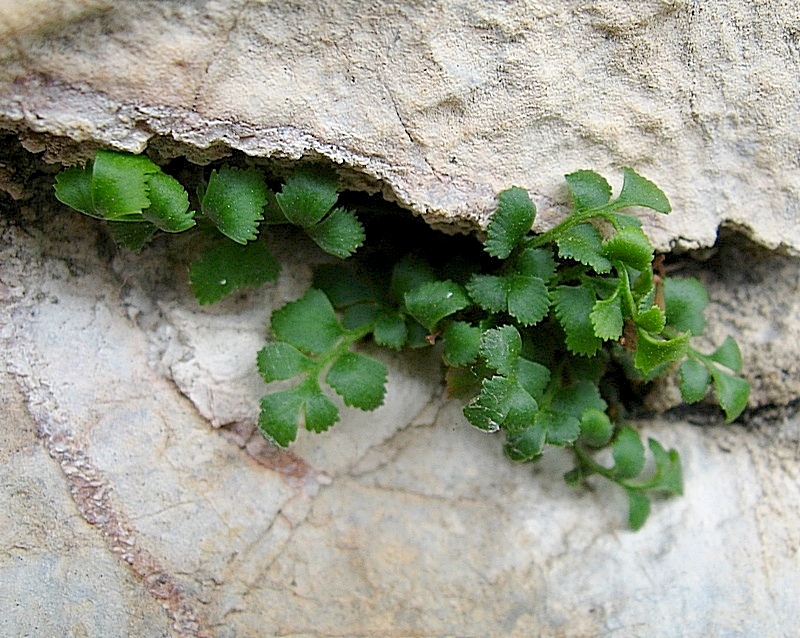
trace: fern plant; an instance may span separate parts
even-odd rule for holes
[[[176,179],[164,173],[160,167],[144,156],[101,150],[85,166],[65,169],[56,176],[55,195],[59,201],[89,216],[106,221],[114,239],[125,248],[138,251],[158,232],[179,233],[195,228],[213,231],[212,241],[191,265],[189,275],[192,291],[201,304],[213,303],[241,288],[255,287],[277,279],[281,267],[258,236],[263,227],[289,223],[300,227],[326,252],[341,258],[351,256],[365,240],[364,227],[352,211],[337,206],[338,184],[332,175],[318,171],[298,171],[288,179],[277,194],[269,189],[261,172],[253,168],[244,169],[227,166],[212,171],[207,182],[199,187],[197,195],[198,211],[191,211],[188,192]]]
[[[662,190],[630,168],[623,168],[623,187],[614,199],[609,183],[596,172],[582,170],[565,176],[573,202],[572,212],[557,226],[539,235],[532,232],[536,209],[525,190],[515,187],[499,193],[498,207],[486,230],[485,259],[456,258],[437,266],[414,252],[388,265],[358,268],[349,260],[317,267],[310,291],[271,314],[272,341],[257,353],[257,368],[268,386],[257,422],[263,435],[278,446],[291,445],[301,427],[320,433],[341,418],[334,394],[347,406],[373,411],[383,403],[388,370],[383,363],[358,351],[365,338],[390,349],[429,348],[441,355],[448,390],[465,401],[464,416],[471,425],[485,432],[503,432],[505,456],[517,462],[536,462],[550,446],[570,448],[576,464],[564,477],[573,486],[596,474],[619,485],[629,497],[629,524],[639,530],[649,515],[652,494],[682,494],[682,471],[678,453],[648,439],[653,469],[645,470],[646,448],[635,428],[624,422],[618,388],[622,372],[630,383],[648,381],[677,369],[683,399],[693,404],[713,392],[729,422],[737,418],[748,404],[749,384],[741,377],[742,361],[738,345],[730,337],[710,355],[696,350],[690,339],[703,333],[707,292],[696,279],[667,279],[639,220],[623,210],[640,206],[666,215],[671,208]],[[182,232],[202,222],[217,229],[222,238],[190,266],[191,287],[201,303],[210,303],[241,287],[257,285],[275,278],[279,267],[257,236],[262,227],[285,222],[301,227],[324,251],[343,259],[353,254],[365,240],[364,228],[354,213],[338,206],[337,184],[330,176],[301,171],[288,178],[279,193],[270,192],[256,169],[220,168],[198,192],[199,213],[189,212],[188,196],[178,183],[146,158],[104,151],[87,167],[64,170],[56,181],[56,197],[79,211],[110,222],[113,234],[122,244],[137,250],[155,231]]]

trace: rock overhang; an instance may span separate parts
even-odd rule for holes
[[[208,336],[234,323],[249,362],[242,308],[197,312],[174,272],[160,280],[164,253],[101,255],[98,225],[78,215],[34,215],[30,208],[16,220],[0,216],[4,231],[0,315],[12,385],[23,387],[26,405],[11,416],[33,415],[24,454],[5,448],[10,525],[3,525],[8,612],[0,620],[18,633],[46,622],[54,634],[76,623],[101,636],[138,629],[187,635],[326,632],[359,634],[484,632],[528,635],[532,625],[595,635],[677,616],[677,632],[787,630],[798,622],[793,565],[798,527],[786,503],[797,502],[797,315],[797,262],[725,236],[699,274],[714,293],[711,342],[734,332],[743,344],[758,405],[791,402],[783,425],[775,415],[760,427],[699,428],[673,421],[642,426],[681,450],[690,487],[685,497],[661,508],[643,536],[620,533],[619,502],[601,490],[566,497],[557,462],[529,472],[498,461],[496,442],[458,424],[461,407],[436,400],[437,383],[395,365],[395,408],[374,422],[341,423],[331,438],[305,438],[298,449],[314,480],[285,480],[297,459],[268,460],[243,437],[248,456],[212,433],[197,395],[213,386],[212,417],[223,418],[228,385],[242,405],[243,383],[205,373],[205,362],[220,349]],[[105,0],[30,0],[24,4],[0,1],[0,124],[16,131],[28,148],[54,162],[75,162],[101,145],[207,162],[236,149],[266,159],[326,158],[342,167],[355,188],[380,189],[426,216],[475,221],[496,192],[514,183],[532,189],[545,224],[567,198],[561,175],[584,166],[599,171],[619,187],[619,165],[629,164],[664,188],[676,209],[665,228],[649,228],[660,247],[712,244],[720,224],[738,224],[766,246],[797,247],[797,123],[790,99],[796,89],[797,10],[793,3],[585,2],[493,3],[489,2],[381,3],[381,20],[360,2],[266,4],[249,1],[111,3]],[[375,42],[395,53],[387,65],[403,73],[376,86],[396,101],[357,121],[368,128],[333,125],[333,116],[356,108],[346,87],[381,80]],[[265,104],[237,87],[249,64],[254,74],[270,68],[279,90]],[[263,338],[263,301],[297,293],[298,282],[249,299],[251,336]],[[497,55],[513,80],[531,71],[531,105],[502,101],[519,87],[498,81]],[[286,63],[252,65],[252,54],[272,48],[312,62],[294,76]],[[691,84],[671,83],[648,61],[668,54],[680,59]],[[560,104],[559,86],[574,88],[579,80],[592,92],[583,101]],[[95,497],[101,507],[76,511],[65,486]],[[309,68],[330,74],[309,100]],[[103,614],[91,614],[70,595],[77,586]],[[11,197],[20,195],[21,165],[0,166],[13,172]],[[447,89],[445,98],[430,84],[404,80],[427,74]],[[519,51],[530,48],[549,64],[530,65]],[[220,52],[235,50],[229,82]],[[102,61],[92,69],[74,63],[84,57]],[[383,147],[364,133],[384,130]],[[334,64],[349,55],[350,76]],[[107,521],[129,520],[116,535]],[[412,418],[408,407],[431,402]],[[31,590],[47,604],[30,606]],[[169,337],[181,347],[161,352]],[[298,261],[286,272],[305,273]],[[204,374],[207,384],[187,385]]]
[[[191,6],[175,1],[114,5],[103,2],[41,2],[43,17],[21,20],[19,9],[3,8],[0,24],[8,36],[0,49],[0,126],[16,130],[51,161],[75,161],[75,152],[105,146],[141,153],[155,139],[174,141],[171,151],[203,162],[229,150],[286,161],[317,157],[339,165],[353,186],[378,191],[436,225],[465,230],[485,225],[499,191],[514,184],[529,189],[540,211],[538,227],[551,226],[568,200],[562,175],[584,167],[597,170],[619,188],[621,166],[629,165],[661,186],[674,206],[671,216],[647,215],[644,224],[658,250],[713,246],[720,226],[731,224],[762,245],[800,253],[799,113],[790,107],[800,94],[800,76],[789,25],[800,21],[800,10],[791,6],[755,8],[744,2],[699,8],[683,2],[644,2],[623,11],[604,2],[542,2],[536,10],[511,4],[442,2],[436,8],[395,1],[380,10],[349,0],[324,8],[316,5],[278,6],[230,0]],[[52,19],[56,4],[61,20]]]

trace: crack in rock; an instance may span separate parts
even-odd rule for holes
[[[40,436],[45,448],[61,469],[66,479],[71,494],[83,519],[100,532],[109,550],[127,564],[142,581],[151,595],[159,600],[172,621],[174,630],[182,637],[211,638],[206,618],[197,608],[197,603],[192,599],[153,555],[138,542],[138,534],[125,517],[112,503],[111,497],[112,489],[105,478],[69,431],[68,427],[59,416],[59,410],[49,402],[35,398],[37,388],[29,386],[34,377],[31,373],[17,374],[17,378],[29,382],[25,392],[31,397],[30,409],[40,428]]]

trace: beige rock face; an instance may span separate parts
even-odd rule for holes
[[[656,420],[636,425],[681,452],[686,478],[686,496],[658,504],[642,532],[626,532],[624,495],[599,483],[592,490],[570,490],[561,479],[570,461],[556,450],[534,467],[513,465],[502,457],[499,440],[467,426],[459,403],[443,398],[435,357],[383,356],[391,372],[387,403],[373,414],[347,410],[341,423],[323,435],[304,433],[290,454],[270,449],[252,429],[261,387],[255,370],[254,349],[261,346],[270,309],[301,293],[309,278],[308,256],[302,245],[275,240],[287,265],[279,282],[209,309],[198,308],[164,244],[141,255],[112,254],[94,219],[24,208],[14,216],[2,215],[0,335],[4,354],[0,380],[0,630],[3,635],[173,636],[488,636],[641,635],[643,626],[653,635],[787,635],[800,624],[796,576],[800,503],[797,416],[774,417],[760,432],[740,426],[697,427],[686,422]]]
[[[624,495],[600,484],[581,492],[568,489],[561,478],[570,461],[556,451],[531,468],[507,463],[497,440],[467,426],[458,403],[444,398],[435,358],[381,354],[391,373],[387,403],[375,413],[345,412],[343,421],[324,435],[303,434],[291,453],[273,450],[253,431],[262,386],[253,354],[265,341],[269,312],[305,291],[314,255],[304,243],[275,235],[271,247],[286,265],[279,282],[208,308],[195,305],[177,257],[158,241],[141,255],[115,252],[95,221],[66,213],[45,196],[52,184],[29,153],[0,158],[0,594],[0,635],[175,636],[581,636],[792,635],[800,624],[797,566],[800,543],[799,262],[726,233],[708,262],[679,264],[710,287],[709,338],[717,344],[730,333],[740,341],[753,389],[749,425],[697,427],[687,420],[656,419],[635,425],[682,453],[687,495],[657,505],[641,533],[626,532]],[[470,228],[485,220],[496,192],[514,183],[532,189],[544,227],[564,211],[563,174],[582,167],[613,177],[619,165],[630,165],[665,188],[676,212],[647,219],[648,230],[661,248],[711,246],[722,223],[744,231],[763,245],[799,251],[800,10],[795,2],[591,1],[402,3],[209,1],[0,0],[0,125],[49,162],[82,160],[100,145],[206,162],[237,149],[273,162],[322,157],[336,164],[354,187],[379,190],[435,223]]]
[[[1,4],[0,125],[26,132],[30,149],[48,149],[51,160],[75,158],[75,146],[60,138],[139,151],[160,135],[162,151],[207,159],[235,148],[260,157],[325,157],[342,166],[356,184],[376,188],[431,220],[469,226],[486,218],[496,192],[514,184],[533,190],[541,210],[540,225],[549,225],[565,200],[562,174],[589,167],[614,177],[619,165],[630,165],[662,186],[675,206],[672,216],[649,219],[648,228],[659,248],[713,245],[720,223],[733,224],[767,246],[800,250],[800,110],[800,6],[795,1],[702,3],[679,0],[649,0],[633,3],[596,1],[380,3],[340,0],[334,3],[284,3],[219,0],[193,4],[172,0],[126,3],[36,1],[36,12],[11,1]]]

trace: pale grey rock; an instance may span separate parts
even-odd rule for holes
[[[36,1],[37,12],[12,1],[0,4],[0,125],[19,131],[30,149],[44,151],[51,161],[76,161],[101,144],[140,153],[150,143],[163,155],[184,154],[203,162],[237,148],[253,156],[289,159],[324,157],[339,165],[355,186],[377,189],[436,224],[472,227],[485,221],[497,192],[514,184],[531,189],[541,210],[540,228],[554,223],[567,200],[562,175],[582,167],[601,171],[619,187],[619,165],[630,165],[663,187],[674,205],[672,216],[648,218],[647,228],[659,248],[712,246],[721,223],[735,226],[766,246],[800,251],[800,132],[800,44],[800,6],[794,1],[701,3],[678,0],[652,0],[623,4],[601,0],[514,2],[365,3],[353,0],[330,3],[271,3],[219,0],[198,3],[146,0],[134,3]]]
[[[656,420],[637,425],[683,455],[687,495],[656,505],[649,524],[638,534],[626,531],[624,495],[606,485],[574,492],[562,482],[570,459],[557,451],[535,466],[517,466],[503,459],[499,440],[467,426],[458,403],[443,397],[433,361],[387,357],[393,385],[385,407],[359,418],[353,411],[326,436],[304,434],[292,453],[276,452],[251,431],[259,386],[252,356],[232,347],[221,355],[216,332],[238,322],[244,342],[256,341],[271,308],[299,295],[308,280],[308,260],[302,246],[284,247],[293,257],[279,282],[207,310],[194,305],[182,274],[157,245],[149,257],[107,253],[95,222],[78,216],[34,215],[25,209],[19,218],[3,217],[2,284],[3,390],[18,383],[31,417],[25,418],[18,390],[11,418],[4,418],[0,573],[3,632],[12,635],[85,629],[86,635],[219,636],[268,635],[545,635],[790,635],[800,622],[797,579],[800,420],[795,416],[764,421],[761,431],[735,426],[697,427],[685,422]],[[48,599],[40,608],[29,602],[40,594]],[[226,401],[203,401],[219,391]],[[181,361],[186,378],[172,372]]]
[[[569,460],[556,452],[532,468],[506,463],[498,440],[467,427],[458,404],[443,398],[435,360],[384,355],[392,380],[385,407],[373,413],[344,412],[344,421],[323,436],[304,434],[291,453],[271,449],[253,430],[261,386],[253,355],[266,336],[269,311],[303,292],[311,270],[302,246],[275,242],[288,264],[279,282],[207,310],[193,303],[184,276],[162,244],[139,256],[111,253],[93,220],[23,207],[19,216],[0,216],[0,335],[4,350],[0,379],[0,633],[7,635],[239,636],[248,635],[660,635],[791,636],[800,624],[797,583],[800,419],[769,405],[796,402],[798,391],[797,263],[738,240],[721,244],[713,261],[687,271],[706,280],[712,293],[711,343],[732,332],[743,345],[758,414],[749,428],[657,420],[637,425],[683,455],[687,495],[655,506],[651,522],[637,535],[626,531],[624,495],[604,485],[575,493],[560,480]],[[99,145],[207,161],[236,150],[279,161],[320,156],[338,164],[353,186],[379,190],[433,222],[469,226],[484,220],[495,193],[513,183],[531,188],[545,226],[563,212],[562,173],[587,166],[612,176],[619,164],[631,165],[666,189],[677,211],[668,218],[648,218],[648,228],[661,248],[710,246],[721,222],[745,231],[764,245],[798,251],[798,11],[796,3],[578,2],[305,3],[43,0],[23,4],[0,0],[0,127],[16,131],[27,148],[50,161],[79,161]],[[0,189],[20,200],[29,188],[24,156],[0,167]]]
[[[28,412],[26,398],[0,361],[0,515],[0,634],[7,636],[137,636],[156,638],[170,635],[169,623],[158,600],[147,592],[140,580],[108,548],[101,537],[81,515],[69,492],[67,479],[59,466],[37,439],[37,425]]]

